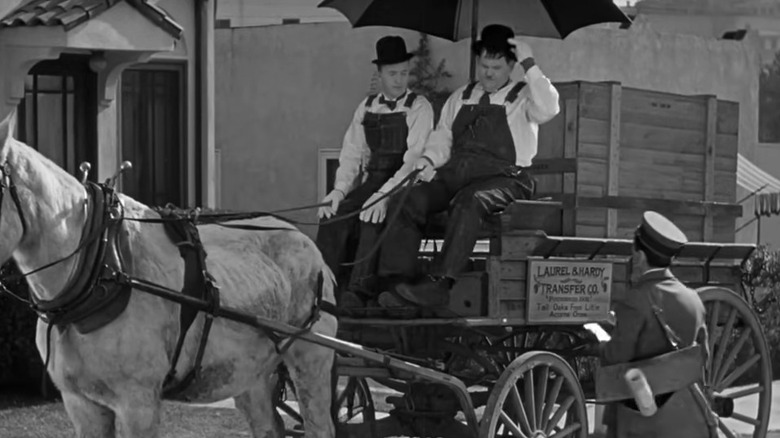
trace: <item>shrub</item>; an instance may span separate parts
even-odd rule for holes
[[[756,296],[754,307],[758,316],[768,342],[773,366],[773,375],[780,376],[780,304],[776,298],[780,290],[780,251],[773,250],[765,246],[759,246],[744,265],[743,269],[742,278],[748,293]]]
[[[30,309],[28,305],[4,293],[0,293],[0,384],[30,386],[31,390],[38,391],[42,369],[42,363],[35,344],[35,334],[37,322],[37,315]],[[19,280],[6,283],[6,287],[12,292],[21,297],[29,297],[26,279]],[[0,278],[6,278],[19,272],[14,262],[9,262],[0,267]]]
[[[450,95],[452,91],[443,86],[443,81],[451,78],[452,74],[446,70],[446,60],[442,59],[438,64],[435,64],[431,53],[429,35],[420,32],[419,46],[414,52],[416,56],[414,65],[410,72],[410,83],[409,87],[416,93],[424,96],[430,101],[434,111],[434,123],[437,124],[443,106]]]

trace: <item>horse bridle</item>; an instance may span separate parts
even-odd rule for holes
[[[2,208],[6,189],[10,192],[12,199],[17,210],[18,216],[20,220],[22,228],[22,234],[21,239],[23,239],[27,231],[27,225],[21,205],[20,198],[11,174],[11,167],[7,160],[5,161],[2,166],[0,178],[0,220],[2,217]]]

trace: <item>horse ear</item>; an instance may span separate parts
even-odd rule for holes
[[[0,123],[0,148],[4,147],[8,141],[12,139],[14,134],[16,121],[16,109],[13,109]]]

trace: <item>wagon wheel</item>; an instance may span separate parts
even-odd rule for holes
[[[715,411],[719,416],[719,429],[722,435],[728,437],[736,437],[739,430],[740,435],[761,438],[766,436],[771,407],[772,373],[771,360],[766,340],[757,317],[742,298],[730,290],[717,287],[705,287],[697,290],[706,307],[710,355],[705,371],[705,391]],[[739,403],[744,397],[757,397],[757,405]]]
[[[570,365],[559,356],[542,350],[523,354],[509,365],[494,386],[487,403],[481,423],[480,438],[511,437],[554,438],[588,438],[587,414],[585,399],[575,374]]]
[[[349,377],[344,384],[339,386],[334,397],[334,423],[337,428],[339,424],[344,424],[357,421],[364,423],[372,423],[375,419],[375,410],[369,387],[365,379],[361,378]],[[289,418],[285,423],[285,437],[304,437],[303,419],[300,413],[300,409],[295,399],[295,391],[289,379],[285,376],[277,382],[277,395],[276,404],[277,412],[281,415],[285,415]]]

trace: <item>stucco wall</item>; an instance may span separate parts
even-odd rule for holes
[[[374,41],[388,32],[404,36],[410,49],[417,46],[418,33],[388,28],[351,29],[345,22],[232,29],[218,29],[216,36],[217,52],[217,146],[222,152],[222,207],[241,209],[274,209],[317,202],[317,149],[338,147],[356,104],[365,94],[371,80]],[[565,40],[529,39],[541,67],[552,80],[620,81],[626,86],[685,94],[711,94],[741,103],[740,151],[751,159],[756,142],[758,75],[756,55],[748,42],[710,40],[690,35],[665,35],[641,25],[627,30],[597,28],[580,30]],[[468,77],[468,40],[455,43],[432,39],[436,56],[445,58],[449,69],[454,75],[451,86],[462,84]],[[314,220],[314,213],[303,213],[297,217]]]

